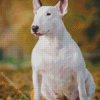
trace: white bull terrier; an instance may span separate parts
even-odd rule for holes
[[[32,52],[32,66],[33,74],[34,94],[34,100],[41,100],[41,93],[45,99],[48,100],[65,100],[63,99],[72,100],[92,100],[95,90],[95,84],[92,76],[88,70],[86,68],[85,62],[81,52],[78,46],[74,40],[73,40],[68,32],[65,27],[62,20],[62,16],[66,14],[67,13],[68,1],[69,0],[60,0],[58,4],[55,6],[42,6],[41,2],[38,0],[33,0],[34,11],[35,17],[34,15],[34,20],[32,26],[31,31],[35,36],[39,36],[39,40],[34,48]]]

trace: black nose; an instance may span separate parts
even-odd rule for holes
[[[40,26],[32,26],[32,31],[36,33],[38,31],[39,27]]]

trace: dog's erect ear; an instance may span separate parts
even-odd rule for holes
[[[34,13],[36,13],[36,12],[42,5],[41,1],[39,0],[33,0]]]
[[[58,10],[59,10],[62,15],[65,15],[67,13],[68,1],[69,0],[60,0],[56,6]]]

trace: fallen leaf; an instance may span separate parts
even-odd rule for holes
[[[6,100],[13,100],[9,97],[8,96]]]

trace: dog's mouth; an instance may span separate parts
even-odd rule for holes
[[[43,36],[44,34],[38,32],[34,33],[36,32],[32,32],[33,35],[38,36]],[[45,33],[49,33],[50,31],[49,30]]]
[[[36,33],[32,33],[36,36],[43,36],[45,34]]]

